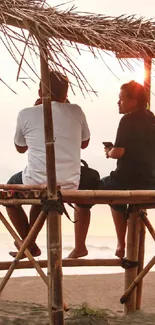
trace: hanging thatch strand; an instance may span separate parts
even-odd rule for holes
[[[25,51],[28,46],[29,51],[33,51],[37,54],[36,46],[39,42],[44,47],[46,40],[49,39],[48,46],[48,53],[50,61],[50,66],[58,70],[62,68],[66,74],[69,70],[75,76],[80,87],[86,89],[91,86],[86,85],[85,77],[75,64],[69,52],[70,46],[73,46],[80,53],[79,43],[85,44],[94,55],[99,55],[94,48],[116,52],[119,55],[137,57],[155,56],[155,43],[154,39],[155,31],[155,22],[152,20],[148,20],[141,18],[136,19],[135,16],[131,16],[109,17],[102,15],[83,13],[77,13],[73,7],[69,10],[60,11],[61,7],[57,8],[52,8],[47,4],[45,0],[4,0],[0,0],[0,30],[5,37],[1,38],[7,49],[19,65],[18,78],[23,61],[25,61]],[[20,53],[16,40],[26,43],[24,53]],[[20,63],[15,55],[15,49],[21,57]],[[19,27],[23,30],[21,33],[11,26]],[[24,31],[26,28],[29,32],[29,35]]]
[[[118,52],[122,51],[128,54],[135,54],[139,53],[144,56],[148,53],[154,55],[155,51],[154,35],[155,31],[155,22],[151,20],[145,20],[142,18],[136,19],[135,16],[131,16],[127,17],[123,16],[113,18],[102,15],[84,13],[76,13],[74,9],[62,12],[48,6],[45,1],[41,0],[34,1],[7,0],[3,1],[0,1],[0,18],[1,22],[11,24],[18,27],[30,28],[32,32],[37,33],[40,38],[47,37],[70,41],[84,44],[90,47],[97,47],[106,50]],[[61,47],[62,45],[60,40],[57,44]],[[53,39],[53,44],[56,42]]]

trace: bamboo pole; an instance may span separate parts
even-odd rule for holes
[[[2,291],[10,277],[15,268],[16,265],[19,261],[25,251],[30,244],[33,240],[36,235],[36,234],[40,228],[40,226],[43,222],[44,219],[45,221],[46,216],[45,212],[42,211],[38,217],[34,224],[30,230],[28,235],[25,239],[22,245],[17,253],[16,257],[12,263],[11,263],[10,267],[7,272],[5,276],[1,282],[0,285],[0,292],[2,292]]]
[[[47,221],[47,238],[48,260],[48,298],[49,320],[49,324],[52,325],[54,320],[54,325],[63,325],[64,323],[63,301],[62,282],[62,265],[61,248],[61,218],[59,214],[55,211],[50,210],[48,214]],[[51,105],[51,97],[49,76],[47,48],[42,48],[40,43],[40,56],[41,76],[41,80],[43,100],[44,122],[46,157],[47,186],[48,199],[57,200],[56,182],[55,159],[54,143],[53,126],[52,114]],[[52,305],[56,310],[52,312]]]
[[[151,94],[151,71],[152,63],[152,59],[151,57],[148,57],[144,58],[144,73],[145,71],[144,80],[144,87],[146,92],[149,108],[150,110]]]
[[[124,52],[116,52],[116,58],[121,59],[142,59],[142,54],[139,52],[138,52],[135,54],[128,54]]]
[[[8,206],[11,205],[42,205],[41,200],[42,199],[0,199],[0,205]]]
[[[155,241],[155,231],[153,227],[147,217],[145,213],[141,214],[140,215],[140,216],[148,230]]]
[[[127,259],[133,261],[137,261],[138,259],[139,236],[139,233],[140,219],[137,212],[134,212],[130,214],[128,222],[127,244]],[[125,292],[132,283],[137,275],[137,267],[133,267],[135,268],[127,269],[125,271]],[[130,296],[125,304],[124,309],[125,313],[131,312],[135,311],[136,307],[136,290],[134,290]]]
[[[104,197],[104,193],[103,196],[103,197],[99,195],[90,197],[91,198],[87,197],[86,199],[81,198],[81,196],[78,196],[79,192],[78,194],[77,192],[77,197],[75,192],[74,197],[70,198],[69,199],[67,195],[65,195],[65,199],[63,201],[64,203],[68,203],[87,204],[128,204],[126,203],[131,204],[143,205],[143,198],[141,197],[137,198],[133,197],[129,198],[121,197],[122,196],[118,197],[111,199],[111,196]],[[0,205],[8,206],[11,205],[42,205],[41,200],[41,198],[37,199],[29,199],[21,198],[15,199],[17,198],[5,199],[1,199],[0,197]],[[151,200],[148,196],[148,200],[146,197],[145,201],[147,200],[149,205],[149,203],[151,203],[152,198]],[[155,204],[154,204],[150,207],[153,209],[155,208]]]
[[[133,204],[142,204],[141,208],[155,208],[155,201],[155,190],[131,190],[133,191],[125,190],[116,190],[118,191],[110,190],[61,190],[63,201],[66,203],[82,203],[105,204],[109,204],[113,203],[120,204],[126,203]],[[3,198],[3,192],[0,191],[0,204],[6,204],[4,203],[13,204],[41,204],[40,198],[45,198],[45,193],[39,198]],[[6,189],[11,190],[9,183]],[[23,189],[27,189],[22,185],[20,192]],[[18,189],[15,184],[13,189],[17,189],[18,194]],[[36,190],[40,190],[38,185]],[[149,206],[147,206],[148,204],[149,202]]]
[[[122,304],[126,302],[127,300],[128,302],[129,297],[137,285],[144,277],[150,270],[155,264],[155,255],[145,267],[134,280],[127,290],[126,290],[124,294],[121,298],[120,300]]]
[[[136,204],[141,206],[139,207],[143,209],[147,208],[152,209],[150,208],[155,208],[155,201],[155,190],[137,190],[129,191],[123,190],[125,191],[99,190],[65,190],[61,190],[63,201],[64,203],[68,203],[99,204]],[[25,204],[23,205],[30,204],[41,205],[41,199],[45,199],[45,194],[39,198],[7,198],[1,197],[1,191],[0,194],[0,205],[20,205]]]
[[[87,198],[92,198],[96,196],[101,197],[107,197],[112,198],[113,196],[117,198],[123,196],[123,198],[127,198],[127,199],[131,197],[139,198],[140,197],[144,199],[146,195],[146,197],[155,198],[155,190],[77,190],[68,190],[62,189],[61,192],[65,200],[67,199],[70,200],[73,198],[77,197],[86,199]],[[0,184],[0,190],[15,190],[19,191],[30,190],[47,190],[47,186],[45,185],[34,185],[12,184]]]
[[[140,220],[140,233],[139,244],[138,261],[139,261],[137,274],[139,275],[143,269],[144,265],[145,247],[145,235],[146,231],[145,230],[145,226],[142,220]],[[143,283],[143,279],[142,279],[138,282],[137,286],[137,290],[136,305],[136,310],[140,310],[141,308],[142,291]]]
[[[121,267],[122,265],[122,261],[119,259],[63,259],[62,262],[62,266],[65,267],[81,267],[90,266],[88,267],[101,266],[108,267],[117,266]],[[34,268],[33,264],[29,261],[20,261],[18,262],[20,263],[16,264],[15,269],[29,269]],[[0,270],[8,270],[12,262],[8,261],[0,261]],[[39,260],[37,263],[39,264],[41,268],[47,268],[47,260]]]
[[[151,203],[151,204],[150,208],[154,208],[155,207],[155,203],[151,202],[155,202],[155,190],[115,190],[117,191],[111,190],[77,190],[79,191],[71,190],[61,190],[62,195],[63,197],[63,201],[69,203],[88,203],[86,202],[99,204],[106,203],[104,204],[118,203],[141,204],[145,206],[147,203]]]
[[[33,185],[17,184],[0,184],[0,189],[7,190],[11,189],[14,190],[46,190],[47,188],[47,186],[45,185],[40,185],[36,184],[38,185],[33,184]]]
[[[39,264],[33,257],[29,250],[28,251],[27,247],[24,253],[28,258],[30,261],[31,266],[35,268],[40,275],[43,280],[47,286],[48,283],[46,274],[43,272]],[[7,221],[1,212],[0,213],[0,219],[12,236],[17,244],[18,244],[19,248],[21,247],[23,243],[19,237],[14,230]],[[9,266],[8,266],[6,270],[8,270],[10,267],[12,263],[12,261]]]

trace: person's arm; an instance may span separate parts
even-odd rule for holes
[[[124,116],[121,120],[119,124],[119,126],[117,132],[115,143],[113,147],[114,148],[105,148],[106,157],[109,158],[115,159],[119,159],[123,157],[125,153],[126,142],[127,138],[128,129],[128,125],[126,116]]]
[[[28,147],[26,143],[26,140],[23,134],[23,127],[22,122],[20,116],[20,115],[19,113],[17,120],[16,130],[14,138],[14,143],[17,151],[22,154],[26,152],[28,149]]]
[[[90,140],[89,138],[88,140],[82,141],[81,145],[81,149],[85,149],[88,145]]]
[[[85,149],[89,144],[90,138],[90,132],[86,118],[84,113],[82,111],[83,116],[82,117],[82,136],[81,149]]]
[[[124,155],[125,151],[125,148],[123,148],[115,147],[109,150],[107,147],[105,150],[107,159],[108,158],[118,159],[120,158]]]
[[[22,154],[23,153],[24,153],[28,150],[28,146],[20,146],[15,143],[14,143],[17,151]]]
[[[39,97],[35,102],[34,106],[35,104],[35,106],[43,104],[42,103],[42,98]]]

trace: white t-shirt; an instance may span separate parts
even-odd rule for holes
[[[85,115],[78,105],[65,103],[52,102],[52,108],[54,132],[55,146],[56,174],[57,184],[66,189],[77,189],[79,185],[80,173],[80,154],[82,141],[88,140],[91,137]],[[46,173],[46,164],[45,143],[44,128],[43,105],[40,105],[26,108],[19,112],[14,140],[15,144],[19,146],[28,146],[28,166],[23,171],[22,176],[23,184],[46,184],[47,180]]]

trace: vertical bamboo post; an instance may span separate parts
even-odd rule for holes
[[[61,244],[61,218],[57,211],[49,211],[47,219],[47,238],[48,260],[48,297],[49,319],[49,324],[60,325],[64,324],[63,302],[62,291],[62,267]],[[51,98],[50,85],[48,63],[48,59],[47,48],[45,45],[44,49],[40,45],[40,56],[41,74],[41,78],[43,101],[44,123],[45,136],[46,156],[47,184],[48,199],[57,200],[56,182],[55,161],[54,141],[53,126],[51,104]],[[52,311],[52,307],[54,307],[56,311]]]
[[[138,268],[138,275],[143,269],[144,263],[145,245],[145,227],[144,223],[141,218],[140,221],[140,231],[139,246],[138,259],[139,263]],[[143,279],[138,283],[137,288],[136,306],[136,310],[140,310],[141,309],[141,305],[142,291]]]
[[[140,218],[138,216],[137,210],[136,212],[132,212],[129,217],[128,224],[127,243],[127,259],[133,261],[137,261],[138,259],[139,238],[139,236]],[[124,309],[125,313],[132,312],[136,310],[136,288],[135,288],[129,297],[124,306]],[[133,267],[133,268],[125,270],[125,292],[132,283],[136,277],[137,275],[137,267]]]
[[[148,57],[144,58],[144,86],[146,93],[148,101],[149,108],[150,110],[151,96],[151,71],[152,63],[152,59],[151,57]]]

